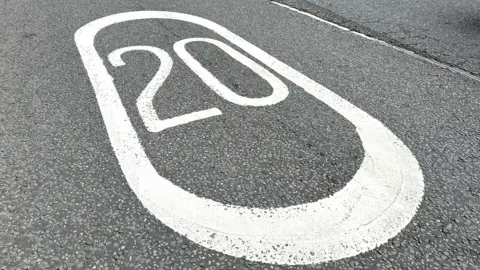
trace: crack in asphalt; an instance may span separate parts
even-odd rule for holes
[[[450,62],[440,58],[431,53],[427,52],[427,50],[418,48],[411,44],[406,43],[370,28],[353,20],[347,18],[329,9],[312,3],[306,0],[270,0],[270,2],[278,4],[295,9],[301,12],[304,12],[318,18],[348,29],[348,30],[382,41],[399,49],[405,50],[418,56],[425,58],[425,60],[431,60],[428,62],[436,63],[450,70],[464,75],[477,81],[480,81],[480,72],[470,71],[464,68],[458,63]],[[409,32],[399,26],[404,33]]]

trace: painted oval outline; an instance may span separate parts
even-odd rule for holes
[[[417,160],[409,150],[388,128],[365,112],[324,87],[218,24],[194,15],[163,11],[136,11],[112,15],[95,20],[80,28],[75,34],[75,41],[92,84],[113,149],[128,183],[145,207],[157,218],[172,229],[203,246],[233,256],[266,263],[283,264],[311,264],[353,256],[372,249],[386,242],[397,234],[410,222],[423,198],[423,176]],[[113,24],[142,19],[168,19],[189,22],[208,28],[223,37],[333,109],[355,125],[365,151],[365,157],[358,171],[345,187],[328,198],[314,202],[282,208],[262,209],[233,206],[198,197],[174,185],[156,172],[143,149],[119,96],[112,79],[94,47],[94,37],[102,29]]]

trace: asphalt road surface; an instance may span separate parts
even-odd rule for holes
[[[279,1],[296,9],[261,0],[150,1],[16,1],[0,2],[0,269],[478,269],[480,260],[480,80],[478,73],[478,10],[470,10],[470,17],[454,16],[462,6],[479,7],[476,3],[459,4],[450,10],[449,24],[436,25],[432,16],[413,15],[404,18],[412,28],[406,32],[425,31],[425,35],[439,40],[416,44],[414,34],[401,40],[388,30],[410,2],[373,4],[322,1]],[[443,13],[432,0],[416,7],[419,15]],[[324,20],[319,20],[295,9],[311,12]],[[470,24],[455,31],[452,25]],[[384,19],[370,23],[378,15]],[[422,56],[406,52],[405,48]]]
[[[411,0],[396,1],[376,0],[372,1],[358,0],[335,0],[279,0],[279,1],[328,19],[370,35],[380,38],[420,54],[477,75],[480,74],[480,23],[480,1],[474,0],[461,1],[447,0],[425,0],[421,1]]]

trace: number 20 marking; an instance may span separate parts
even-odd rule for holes
[[[288,90],[286,85],[274,75],[264,68],[241,54],[226,44],[216,40],[204,38],[192,38],[179,41],[173,46],[178,55],[212,90],[225,99],[233,103],[244,106],[262,106],[273,105],[285,99],[288,95]],[[205,42],[215,45],[262,77],[272,86],[273,90],[271,96],[260,98],[249,98],[238,95],[225,86],[186,51],[185,45],[191,42]],[[121,66],[125,64],[121,58],[121,55],[126,52],[138,50],[148,51],[156,55],[159,59],[161,63],[158,72],[140,95],[137,101],[137,107],[147,129],[151,132],[158,132],[165,129],[222,114],[218,108],[214,108],[200,111],[164,120],[158,119],[152,103],[154,96],[169,74],[174,63],[168,53],[161,49],[149,46],[132,46],[115,50],[108,56],[110,63],[114,66]]]
[[[117,14],[98,19],[80,28],[75,35],[75,41],[94,89],[111,144],[128,184],[145,207],[158,219],[172,229],[204,247],[233,256],[266,263],[295,265],[318,263],[357,255],[381,245],[399,233],[412,219],[423,197],[423,176],[417,160],[405,145],[383,124],[365,112],[316,82],[216,23],[193,15],[163,11],[137,11]],[[314,202],[286,207],[263,209],[227,205],[189,193],[158,174],[146,154],[122,103],[113,81],[94,46],[95,35],[101,30],[113,24],[142,19],[165,19],[189,22],[211,30],[224,38],[334,110],[354,125],[361,140],[365,155],[360,168],[344,188],[327,198]],[[216,93],[229,101],[242,106],[263,106],[276,104],[288,97],[288,90],[284,83],[267,70],[222,42],[204,38],[192,38],[179,41],[174,45],[174,50],[187,65]],[[219,81],[185,50],[185,45],[190,42],[206,42],[215,45],[265,79],[272,87],[273,91],[270,96],[259,98],[248,98],[237,95]],[[156,91],[160,88],[170,71],[173,63],[169,55],[161,49],[147,46],[134,46],[116,50],[108,56],[113,66],[123,65],[121,58],[122,53],[135,50],[145,50],[153,53],[162,61],[159,70],[137,100],[138,109],[147,129],[153,132],[222,114],[219,109],[213,108],[163,120],[158,118],[151,102]]]

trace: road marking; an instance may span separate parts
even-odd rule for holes
[[[244,106],[264,106],[277,104],[287,98],[288,94],[288,89],[286,85],[274,75],[264,68],[255,62],[251,60],[224,43],[219,41],[207,38],[191,38],[176,42],[173,47],[178,56],[184,61],[186,65],[190,67],[202,80],[207,85],[217,94],[227,100],[233,103]],[[185,45],[191,42],[205,42],[215,45],[236,60],[243,64],[263,78],[272,86],[273,90],[271,95],[267,97],[257,98],[250,98],[241,96],[232,91],[223,84],[206,69],[185,50]]]
[[[90,22],[75,33],[75,41],[94,89],[113,149],[127,181],[134,192],[148,210],[166,225],[191,240],[205,247],[236,257],[244,257],[249,260],[277,264],[311,264],[353,256],[372,249],[386,242],[400,232],[412,219],[423,197],[423,176],[417,160],[409,150],[388,128],[368,114],[326,88],[223,27],[211,21],[192,15],[162,11],[138,11],[112,15]],[[256,59],[333,109],[355,126],[365,151],[365,156],[360,168],[344,188],[327,198],[315,202],[280,208],[263,209],[226,205],[209,199],[201,198],[180,188],[158,174],[148,158],[133,127],[110,75],[94,46],[94,37],[101,30],[113,24],[143,19],[167,19],[188,22],[202,26],[218,34]]]
[[[180,116],[162,120],[159,119],[152,102],[156,93],[170,73],[173,65],[173,62],[168,53],[161,49],[150,46],[131,46],[115,50],[109,54],[108,58],[111,64],[116,67],[126,65],[121,58],[122,53],[133,51],[147,51],[152,53],[158,57],[161,65],[154,77],[142,92],[137,100],[137,106],[140,115],[148,131],[153,132],[159,132],[165,129],[181,125],[215,116],[221,115],[223,113],[217,108],[213,108],[205,110],[194,112]]]

